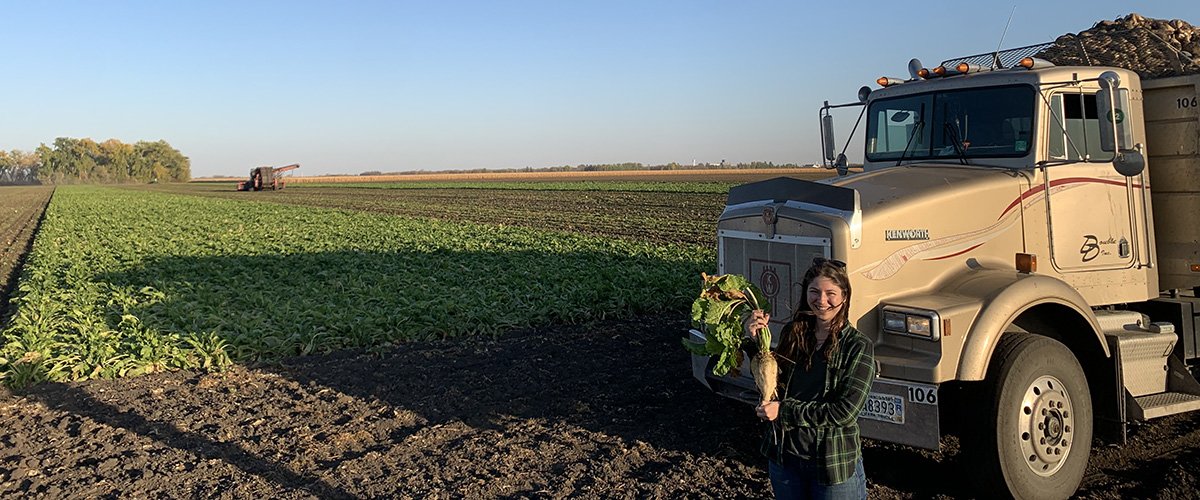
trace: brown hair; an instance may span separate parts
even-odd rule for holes
[[[838,348],[840,331],[848,324],[848,311],[850,306],[851,288],[845,264],[841,262],[817,257],[806,273],[802,281],[803,298],[797,306],[791,321],[784,327],[777,351],[785,361],[796,365],[802,360],[806,371],[811,368],[816,342],[816,318],[809,306],[807,296],[809,285],[818,278],[825,277],[842,290],[844,301],[830,324],[830,336],[825,342],[822,350],[826,360],[831,359],[834,351]]]

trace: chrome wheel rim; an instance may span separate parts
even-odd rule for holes
[[[1026,466],[1037,475],[1045,477],[1055,474],[1065,463],[1074,444],[1075,416],[1070,397],[1061,381],[1053,376],[1043,375],[1032,382],[1025,390],[1019,412],[1017,435],[1025,460]]]

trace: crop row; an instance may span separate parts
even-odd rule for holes
[[[574,232],[592,235],[669,243],[695,244],[710,247],[715,246],[715,222],[724,207],[726,193],[651,192],[599,190],[586,191],[484,189],[428,189],[292,188],[279,192],[240,193],[233,190],[232,185],[166,185],[152,189],[242,200],[261,200],[279,203],[369,211],[397,215],[427,217],[453,222],[514,225],[536,229]]]
[[[350,211],[95,187],[61,187],[54,196],[14,297],[15,315],[0,335],[0,375],[9,385],[127,375],[177,368],[216,367],[238,360],[273,360],[288,356],[347,348],[372,348],[409,340],[497,334],[516,328],[660,311],[682,312],[694,293],[700,271],[710,270],[714,256],[710,246],[651,243],[517,227],[394,216],[368,211]]]

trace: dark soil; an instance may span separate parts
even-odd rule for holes
[[[651,318],[513,332],[497,338],[407,344],[376,353],[349,353],[293,359],[281,366],[237,367],[221,374],[167,373],[128,379],[40,385],[23,394],[0,397],[0,496],[35,495],[53,498],[158,497],[399,497],[764,497],[770,495],[763,460],[756,452],[758,424],[750,407],[714,396],[690,377],[688,357],[677,341],[686,324],[681,318]],[[1200,469],[1200,415],[1182,415],[1133,428],[1130,443],[1120,448],[1099,442],[1080,496],[1100,498],[1193,498]],[[937,453],[868,441],[864,451],[872,498],[968,497],[978,495],[953,452]]]

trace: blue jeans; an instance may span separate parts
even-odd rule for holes
[[[821,483],[825,475],[824,470],[813,461],[800,459],[790,455],[784,464],[780,464],[772,460],[769,464],[769,475],[776,499],[852,500],[867,499],[867,492],[865,474],[861,457],[856,461],[853,475],[842,483],[827,485]]]

